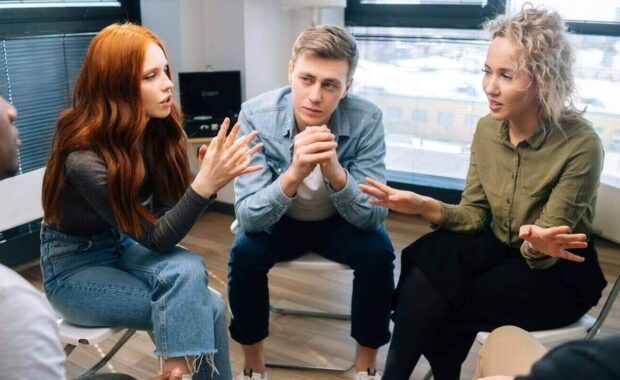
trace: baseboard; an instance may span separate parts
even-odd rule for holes
[[[207,211],[212,211],[222,213],[228,215],[235,216],[234,205],[226,202],[216,201],[210,205]]]

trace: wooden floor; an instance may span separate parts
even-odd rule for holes
[[[347,366],[355,356],[354,342],[349,336],[349,322],[275,315],[271,314],[270,335],[266,342],[267,358],[305,361],[319,365]],[[280,305],[285,304],[314,309],[347,312],[350,304],[352,276],[350,271],[318,273],[314,271],[297,271],[277,269],[270,272],[270,293],[272,302]],[[227,262],[228,252],[233,237],[229,230],[233,218],[227,215],[209,212],[202,217],[182,243],[186,247],[204,256],[206,260],[210,277],[210,286],[226,295]],[[156,358],[153,354],[154,346],[145,333],[138,333],[121,349],[103,372],[118,372],[127,373],[139,379],[147,379],[157,373],[159,366]],[[391,213],[386,223],[395,248],[398,253],[413,240],[430,230],[426,224],[418,218]],[[111,339],[98,347],[78,347],[71,355],[66,365],[68,377],[74,377],[103,355],[112,345],[115,339]],[[352,379],[352,372],[339,374],[311,371],[297,371],[269,369],[270,380],[323,380]],[[608,282],[612,283],[620,272],[620,246],[614,243],[599,240],[598,247],[601,262]],[[620,301],[617,301],[601,333],[607,335],[620,332]],[[230,344],[231,358],[234,374],[238,373],[244,366],[240,346],[231,340]],[[37,286],[41,286],[41,277],[37,263],[23,267],[19,272]],[[471,379],[475,364],[475,356],[470,354],[463,368],[462,379]],[[427,363],[423,360],[417,366],[411,379],[421,379],[428,369]],[[383,347],[379,354],[379,369],[383,368],[387,347]],[[399,254],[397,254],[396,279],[400,267]],[[597,316],[600,305],[590,312]],[[611,284],[603,294],[606,298]]]

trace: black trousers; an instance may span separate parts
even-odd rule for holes
[[[584,264],[561,260],[548,269],[531,269],[521,256],[519,250],[505,245],[489,232],[470,235],[444,231],[435,231],[424,236],[403,250],[401,277],[393,301],[396,324],[388,358],[388,368],[393,363],[410,363],[412,370],[418,359],[407,346],[425,342],[419,351],[430,361],[435,379],[458,379],[462,363],[465,359],[478,331],[489,331],[502,325],[515,325],[528,330],[537,330],[561,327],[575,322],[598,302],[606,283],[598,262],[595,248],[591,240],[588,249],[572,251],[587,258]],[[408,276],[413,276],[415,272],[422,273],[426,282],[407,281]],[[428,305],[429,301],[447,305],[441,308],[420,307],[416,310],[416,305]],[[405,319],[397,317],[400,312],[414,317]],[[432,321],[441,320],[441,325],[437,327]],[[386,368],[386,374],[396,373]],[[405,290],[403,283],[411,284]],[[422,297],[437,297],[429,300]]]

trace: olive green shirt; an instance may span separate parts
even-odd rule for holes
[[[519,238],[519,229],[521,225],[534,224],[544,228],[567,225],[571,227],[572,232],[590,234],[597,232],[593,225],[596,197],[603,165],[604,154],[601,142],[593,128],[585,123],[563,126],[564,133],[557,128],[551,128],[541,124],[531,136],[514,147],[509,140],[507,124],[487,116],[479,120],[471,147],[470,164],[465,186],[460,203],[456,205],[442,204],[442,215],[438,228],[452,231],[476,233],[489,224],[496,237],[505,244],[523,250],[524,241]],[[556,257],[545,256],[540,259],[530,259],[524,256],[531,268],[548,268],[558,261]]]

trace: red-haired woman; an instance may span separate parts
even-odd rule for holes
[[[209,147],[201,146],[199,170],[195,178],[191,180],[186,153],[186,138],[181,125],[181,115],[171,96],[172,78],[163,44],[150,30],[131,24],[115,24],[105,28],[92,40],[76,83],[72,107],[63,112],[60,117],[43,183],[44,223],[41,230],[41,260],[47,297],[68,322],[85,326],[119,326],[153,331],[156,342],[156,353],[162,360],[162,371],[179,368],[190,377],[231,379],[224,307],[221,299],[209,290],[205,265],[201,257],[177,245],[212,201],[213,195],[236,176],[262,169],[256,166],[249,166],[250,158],[260,147],[248,149],[248,144],[256,134],[235,140],[238,124],[226,138],[229,121],[224,122],[219,134]]]

